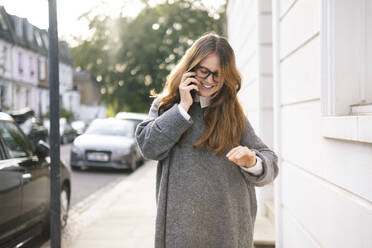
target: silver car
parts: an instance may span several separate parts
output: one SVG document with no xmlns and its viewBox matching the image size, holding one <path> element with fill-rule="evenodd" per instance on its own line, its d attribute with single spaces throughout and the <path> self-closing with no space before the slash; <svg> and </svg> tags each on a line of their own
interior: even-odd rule
<svg viewBox="0 0 372 248">
<path fill-rule="evenodd" d="M 137 125 L 146 119 L 147 119 L 148 115 L 146 114 L 141 113 L 127 112 L 120 112 L 116 114 L 115 118 L 123 120 L 128 120 L 133 121 Z"/>
<path fill-rule="evenodd" d="M 139 164 L 143 162 L 143 159 L 141 153 L 134 136 L 136 124 L 131 121 L 112 118 L 105 119 L 96 119 L 90 124 L 85 133 L 77 137 L 74 141 L 71 150 L 70 162 L 72 170 L 82 167 L 99 167 L 135 170 Z"/>
</svg>

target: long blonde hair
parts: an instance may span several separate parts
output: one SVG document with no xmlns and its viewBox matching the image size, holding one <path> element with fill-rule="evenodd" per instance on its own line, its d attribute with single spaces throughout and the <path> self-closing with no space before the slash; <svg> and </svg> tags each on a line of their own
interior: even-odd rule
<svg viewBox="0 0 372 248">
<path fill-rule="evenodd" d="M 196 40 L 169 75 L 166 82 L 165 86 L 160 94 L 161 98 L 158 110 L 159 116 L 175 104 L 180 102 L 179 85 L 183 74 L 196 66 L 205 58 L 209 55 L 214 53 L 219 57 L 220 63 L 218 83 L 219 90 L 211 96 L 211 103 L 204 112 L 204 120 L 205 126 L 202 138 L 194 144 L 194 148 L 204 150 L 206 149 L 212 153 L 221 155 L 238 144 L 245 125 L 245 119 L 243 110 L 237 98 L 237 93 L 241 87 L 241 78 L 236 67 L 235 56 L 233 50 L 225 38 L 215 34 L 209 33 Z M 176 145 L 181 145 L 187 133 L 185 132 Z M 153 97 L 159 95 L 152 93 Z M 191 107 L 188 112 L 191 114 Z"/>
</svg>

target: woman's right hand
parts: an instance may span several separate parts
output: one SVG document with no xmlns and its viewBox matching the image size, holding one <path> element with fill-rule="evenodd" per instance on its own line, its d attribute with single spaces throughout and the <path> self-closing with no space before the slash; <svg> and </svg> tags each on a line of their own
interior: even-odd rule
<svg viewBox="0 0 372 248">
<path fill-rule="evenodd" d="M 184 110 L 188 111 L 193 102 L 193 100 L 190 91 L 194 89 L 197 91 L 199 91 L 198 85 L 200 84 L 198 80 L 193 77 L 197 74 L 194 72 L 187 72 L 183 74 L 179 87 L 180 99 L 180 105 Z"/>
</svg>

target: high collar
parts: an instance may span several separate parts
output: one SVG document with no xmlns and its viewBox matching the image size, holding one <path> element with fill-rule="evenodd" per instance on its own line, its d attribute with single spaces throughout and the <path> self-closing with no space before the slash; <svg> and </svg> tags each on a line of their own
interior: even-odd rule
<svg viewBox="0 0 372 248">
<path fill-rule="evenodd" d="M 209 96 L 200 96 L 197 94 L 195 94 L 195 96 L 194 101 L 196 102 L 200 102 L 201 109 L 202 108 L 204 108 L 209 106 L 210 105 L 210 101 L 211 97 Z"/>
</svg>

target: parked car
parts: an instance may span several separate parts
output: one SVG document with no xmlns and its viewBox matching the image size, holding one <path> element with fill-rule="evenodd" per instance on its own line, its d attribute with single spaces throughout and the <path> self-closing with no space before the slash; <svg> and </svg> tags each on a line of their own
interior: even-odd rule
<svg viewBox="0 0 372 248">
<path fill-rule="evenodd" d="M 86 129 L 86 125 L 87 126 L 85 122 L 81 120 L 78 120 L 71 122 L 71 127 L 76 131 L 77 135 L 80 135 L 84 133 Z"/>
<path fill-rule="evenodd" d="M 61 144 L 67 144 L 73 141 L 78 135 L 76 130 L 72 128 L 71 124 L 68 122 L 66 118 L 60 118 L 59 121 L 60 139 Z M 45 119 L 44 124 L 50 132 L 50 120 L 46 120 Z"/>
<path fill-rule="evenodd" d="M 134 134 L 136 125 L 132 121 L 115 119 L 116 118 L 108 118 L 106 119 L 96 119 L 89 125 L 85 133 L 77 137 L 74 141 L 71 149 L 70 164 L 72 169 L 76 169 L 80 167 L 99 167 L 123 169 L 131 169 L 133 172 L 143 160 L 140 150 L 135 140 Z"/>
<path fill-rule="evenodd" d="M 48 139 L 48 130 L 36 116 L 34 111 L 31 108 L 27 107 L 22 109 L 15 111 L 8 112 L 26 135 L 35 145 L 37 144 L 39 140 L 47 141 Z"/>
<path fill-rule="evenodd" d="M 123 120 L 128 120 L 133 121 L 136 125 L 136 126 L 141 122 L 146 119 L 148 115 L 146 114 L 139 113 L 127 112 L 120 112 L 115 115 L 115 118 Z"/>
<path fill-rule="evenodd" d="M 41 234 L 49 238 L 50 194 L 50 165 L 49 148 L 47 142 L 39 141 L 36 146 L 30 142 L 11 116 L 7 114 L 0 112 L 0 247 L 17 247 L 21 244 Z M 61 223 L 62 227 L 66 227 L 71 193 L 71 179 L 69 169 L 60 161 L 61 203 Z"/>
</svg>

